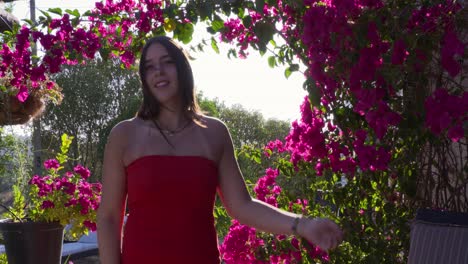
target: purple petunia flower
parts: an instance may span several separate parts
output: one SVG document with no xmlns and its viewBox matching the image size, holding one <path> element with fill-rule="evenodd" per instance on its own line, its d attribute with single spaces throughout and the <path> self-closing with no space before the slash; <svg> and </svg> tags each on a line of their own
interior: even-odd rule
<svg viewBox="0 0 468 264">
<path fill-rule="evenodd" d="M 90 171 L 86 168 L 81 165 L 78 165 L 74 167 L 74 171 L 79 174 L 80 174 L 82 178 L 86 180 L 90 175 Z"/>
<path fill-rule="evenodd" d="M 45 201 L 44 200 L 41 206 L 42 209 L 53 208 L 55 207 L 55 205 L 52 201 L 48 200 Z"/>
<path fill-rule="evenodd" d="M 44 162 L 44 167 L 47 169 L 56 169 L 60 167 L 60 166 L 59 162 L 55 159 L 49 159 Z"/>
</svg>

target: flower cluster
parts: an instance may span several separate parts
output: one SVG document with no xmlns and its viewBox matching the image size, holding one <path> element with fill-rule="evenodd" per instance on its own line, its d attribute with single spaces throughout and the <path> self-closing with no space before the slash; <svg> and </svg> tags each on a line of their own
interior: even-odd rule
<svg viewBox="0 0 468 264">
<path fill-rule="evenodd" d="M 62 64 L 75 64 L 87 59 L 92 59 L 99 52 L 101 57 L 119 57 L 128 68 L 135 60 L 134 51 L 140 48 L 142 42 L 134 41 L 134 31 L 137 27 L 139 36 L 143 37 L 151 30 L 159 28 L 164 22 L 161 6 L 162 2 L 158 0 L 152 1 L 138 1 L 124 0 L 119 2 L 107 1 L 105 4 L 98 2 L 95 9 L 82 16 L 77 12 L 70 12 L 62 15 L 60 10 L 60 18 L 54 18 L 50 16 L 40 21 L 40 26 L 47 30 L 42 31 L 37 28 L 33 28 L 23 25 L 16 35 L 15 41 L 3 44 L 0 54 L 0 77 L 13 76 L 10 85 L 15 88 L 10 92 L 17 97 L 20 102 L 24 102 L 30 93 L 36 89 L 45 88 L 50 89 L 54 84 L 48 80 L 41 88 L 40 82 L 46 82 L 46 73 L 54 73 L 59 72 Z M 39 42 L 45 54 L 36 64 L 32 62 L 31 42 Z M 141 43 L 136 48 L 133 43 Z"/>
<path fill-rule="evenodd" d="M 277 197 L 281 192 L 281 187 L 276 184 L 275 180 L 278 174 L 278 170 L 275 170 L 270 168 L 266 170 L 266 175 L 260 178 L 257 182 L 254 188 L 256 195 L 257 199 L 265 202 L 273 206 L 278 207 Z"/>
<path fill-rule="evenodd" d="M 424 4 L 416 3 L 402 5 L 397 1 L 321 1 L 304 1 L 306 6 L 303 18 L 304 23 L 294 28 L 301 37 L 298 54 L 306 65 L 306 87 L 309 93 L 301 106 L 301 119 L 293 122 L 291 131 L 284 141 L 274 140 L 265 147 L 265 155 L 272 158 L 288 159 L 295 169 L 294 173 L 323 176 L 311 180 L 310 193 L 319 188 L 326 192 L 325 196 L 329 203 L 342 206 L 339 210 L 342 226 L 360 234 L 350 240 L 363 238 L 369 243 L 392 245 L 400 252 L 408 252 L 404 245 L 396 245 L 390 240 L 410 241 L 407 236 L 401 236 L 401 231 L 407 228 L 397 221 L 407 221 L 415 206 L 429 206 L 457 210 L 462 208 L 436 198 L 442 193 L 463 203 L 466 211 L 465 195 L 454 192 L 452 184 L 431 186 L 425 183 L 436 175 L 442 182 L 462 179 L 461 187 L 466 181 L 466 174 L 461 168 L 466 167 L 466 154 L 457 153 L 459 148 L 466 145 L 468 110 L 468 93 L 465 82 L 466 43 L 462 39 L 466 34 L 466 10 L 462 9 L 459 1 L 430 1 Z M 385 228 L 373 221 L 380 218 L 399 219 L 388 221 Z M 403 263 L 402 259 L 387 255 L 391 263 Z M 445 160 L 452 155 L 463 157 L 456 162 Z M 284 171 L 289 169 L 282 159 L 278 166 Z M 356 245 L 351 245 L 358 251 L 373 252 Z M 391 210 L 382 210 L 383 203 L 390 204 Z M 307 177 L 301 177 L 296 180 L 302 182 Z M 353 263 L 362 263 L 357 257 Z M 412 202 L 404 201 L 403 196 Z M 280 186 L 287 191 L 287 186 Z"/>
<path fill-rule="evenodd" d="M 411 35 L 419 35 L 440 42 L 441 67 L 452 77 L 457 76 L 461 71 L 460 60 L 455 59 L 464 54 L 464 45 L 457 36 L 454 25 L 454 14 L 460 11 L 460 5 L 449 1 L 444 5 L 422 7 L 414 6 L 411 17 L 407 18 L 404 31 L 408 33 L 408 37 L 403 35 L 394 38 L 387 35 L 387 24 L 394 25 L 384 17 L 379 21 L 368 19 L 368 15 L 388 9 L 392 12 L 398 12 L 382 1 L 304 1 L 308 7 L 303 16 L 304 23 L 302 27 L 295 27 L 295 31 L 300 31 L 302 41 L 306 49 L 307 75 L 316 88 L 301 106 L 302 120 L 293 122 L 291 132 L 285 139 L 284 143 L 280 141 L 270 142 L 264 150 L 269 157 L 275 149 L 280 153 L 286 150 L 290 155 L 292 163 L 296 166 L 300 160 L 314 164 L 317 175 L 322 175 L 324 170 L 330 169 L 336 173 L 344 173 L 351 177 L 358 171 L 386 171 L 391 161 L 394 131 L 404 121 L 412 116 L 404 116 L 401 108 L 405 95 L 414 93 L 400 80 L 403 72 L 411 69 L 417 72 L 423 72 L 434 66 L 427 61 L 434 51 L 412 42 Z M 425 100 L 425 126 L 437 136 L 446 131 L 450 139 L 457 141 L 465 135 L 463 124 L 467 118 L 466 100 L 468 92 L 446 87 L 437 90 Z M 339 115 L 351 108 L 358 116 L 347 115 L 346 120 L 333 120 Z M 309 99 L 314 96 L 318 97 L 321 108 L 315 101 L 312 108 Z M 352 122 L 359 122 L 357 127 L 353 127 Z M 456 92 L 450 95 L 449 90 Z"/>
<path fill-rule="evenodd" d="M 462 96 L 451 95 L 444 89 L 437 89 L 431 96 L 427 98 L 425 102 L 426 114 L 425 124 L 434 134 L 439 135 L 445 131 L 447 131 L 448 138 L 455 142 L 464 137 L 463 125 L 468 119 L 468 92 L 464 92 Z"/>
<path fill-rule="evenodd" d="M 264 48 L 259 43 L 266 44 L 266 40 L 277 31 L 282 33 L 287 39 L 291 34 L 298 36 L 297 31 L 293 30 L 296 22 L 294 14 L 294 9 L 288 4 L 281 1 L 277 1 L 276 5 L 273 5 L 265 3 L 261 9 L 261 5 L 255 9 L 251 8 L 247 9 L 248 14 L 242 20 L 238 18 L 229 18 L 224 23 L 224 27 L 221 31 L 220 40 L 228 43 L 235 44 L 239 47 L 238 54 L 240 58 L 245 58 L 248 54 L 247 49 L 251 46 L 261 50 Z M 276 29 L 276 25 L 281 28 Z"/>
<path fill-rule="evenodd" d="M 31 55 L 29 38 L 31 33 L 30 29 L 24 26 L 22 26 L 17 35 L 17 40 L 13 48 L 6 43 L 3 43 L 0 52 L 0 75 L 1 81 L 0 85 L 4 88 L 3 92 L 5 92 L 9 95 L 15 95 L 19 102 L 25 102 L 30 94 L 33 93 L 41 98 L 50 99 L 55 103 L 59 103 L 61 101 L 60 90 L 55 84 L 48 79 L 45 73 L 47 69 L 43 66 L 34 66 L 31 60 Z"/>
<path fill-rule="evenodd" d="M 303 252 L 311 259 L 320 259 L 328 262 L 328 255 L 317 247 L 304 240 L 302 241 L 293 236 L 277 235 L 272 235 L 261 232 L 256 232 L 256 229 L 240 224 L 237 220 L 233 220 L 229 231 L 225 237 L 220 249 L 223 259 L 227 263 L 264 264 L 303 263 Z M 286 202 L 279 203 L 278 198 L 282 191 L 280 186 L 275 182 L 280 172 L 276 169 L 267 168 L 263 177 L 259 178 L 253 190 L 254 190 L 257 199 L 278 208 L 283 208 L 290 211 L 299 211 L 303 214 L 308 214 L 308 201 L 304 199 L 298 199 L 294 202 L 284 203 Z"/>
<path fill-rule="evenodd" d="M 382 139 L 391 127 L 397 126 L 402 118 L 392 105 L 392 100 L 400 100 L 401 94 L 394 91 L 404 87 L 395 87 L 401 75 L 388 75 L 388 71 L 400 71 L 412 66 L 416 71 L 422 71 L 422 67 L 430 67 L 430 63 L 423 64 L 431 54 L 421 46 L 416 43 L 411 43 L 414 48 L 410 48 L 411 36 L 420 35 L 426 38 L 434 37 L 441 45 L 440 53 L 442 66 L 453 78 L 461 72 L 461 64 L 456 58 L 464 55 L 464 45 L 460 40 L 454 30 L 454 15 L 461 10 L 460 4 L 448 2 L 434 6 L 414 8 L 413 13 L 406 24 L 407 39 L 402 35 L 389 41 L 389 37 L 383 38 L 384 30 L 389 30 L 383 26 L 390 22 L 383 17 L 378 28 L 377 22 L 367 19 L 367 15 L 373 12 L 388 8 L 382 1 L 324 1 L 322 5 L 317 1 L 309 1 L 310 8 L 305 12 L 302 39 L 308 50 L 307 55 L 310 62 L 308 73 L 320 89 L 323 96 L 322 101 L 327 106 L 341 99 L 335 96 L 340 93 L 340 89 L 346 89 L 351 101 L 354 102 L 354 111 L 363 116 L 378 138 Z M 366 35 L 362 34 L 359 28 L 366 28 Z M 349 60 L 354 56 L 357 60 Z"/>
<path fill-rule="evenodd" d="M 219 249 L 223 259 L 227 264 L 259 264 L 264 262 L 257 260 L 257 255 L 260 248 L 264 245 L 263 240 L 257 238 L 255 229 L 241 224 L 236 220 L 233 220 L 229 232 L 224 239 L 223 243 Z"/>
<path fill-rule="evenodd" d="M 258 38 L 254 33 L 254 28 L 251 24 L 249 27 L 244 26 L 241 20 L 237 18 L 231 18 L 224 23 L 224 30 L 220 36 L 220 40 L 230 43 L 236 42 L 239 47 L 238 55 L 242 58 L 244 58 L 248 55 L 247 50 L 250 44 L 258 42 Z"/>
<path fill-rule="evenodd" d="M 90 171 L 81 165 L 77 165 L 70 171 L 62 172 L 67 159 L 66 153 L 71 140 L 67 135 L 62 135 L 62 152 L 57 157 L 57 159 L 49 159 L 44 162 L 44 167 L 48 173 L 46 176 L 34 175 L 29 182 L 29 195 L 30 203 L 28 206 L 28 217 L 34 221 L 59 222 L 63 225 L 71 224 L 70 232 L 72 236 L 78 237 L 89 230 L 96 231 L 96 211 L 100 203 L 101 183 L 90 183 L 86 180 L 90 177 Z"/>
</svg>

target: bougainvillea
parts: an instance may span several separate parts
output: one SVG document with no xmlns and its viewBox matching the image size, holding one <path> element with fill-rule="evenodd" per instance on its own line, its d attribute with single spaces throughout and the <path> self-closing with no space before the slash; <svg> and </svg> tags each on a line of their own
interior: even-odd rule
<svg viewBox="0 0 468 264">
<path fill-rule="evenodd" d="M 272 53 L 268 60 L 270 66 L 286 65 L 285 76 L 304 68 L 304 88 L 309 92 L 301 107 L 302 119 L 293 122 L 289 137 L 269 143 L 264 152 L 272 159 L 278 158 L 277 167 L 268 172 L 267 178 L 262 177 L 257 185 L 258 197 L 273 205 L 287 208 L 289 202 L 299 198 L 309 200 L 307 213 L 317 216 L 335 217 L 350 234 L 340 252 L 330 253 L 330 261 L 362 263 L 403 263 L 408 247 L 408 228 L 405 224 L 417 206 L 434 207 L 468 212 L 467 200 L 451 184 L 451 177 L 461 179 L 462 187 L 468 184 L 466 173 L 466 152 L 456 152 L 466 147 L 467 97 L 466 80 L 466 9 L 461 2 L 449 0 L 414 1 L 352 0 L 303 1 L 287 0 L 198 2 L 194 1 L 142 1 L 123 0 L 96 3 L 96 7 L 83 15 L 71 10 L 52 9 L 41 17 L 37 26 L 24 25 L 6 37 L 0 55 L 0 77 L 10 77 L 10 86 L 1 90 L 24 101 L 33 89 L 46 89 L 51 85 L 41 86 L 34 83 L 45 80 L 45 74 L 59 71 L 63 63 L 80 63 L 99 54 L 102 58 L 119 57 L 127 67 L 134 63 L 147 36 L 157 34 L 168 34 L 185 43 L 191 42 L 195 24 L 203 21 L 212 37 L 210 43 L 204 40 L 198 45 L 209 45 L 217 52 L 219 42 L 229 43 L 232 47 L 228 54 L 243 57 L 257 49 L 261 54 Z M 255 245 L 242 251 L 245 261 L 287 262 L 294 260 L 291 238 L 274 240 L 291 245 L 291 251 L 268 251 L 270 259 L 257 250 L 260 238 L 273 249 L 273 240 L 256 237 L 260 234 L 235 222 L 226 242 L 241 241 Z M 31 41 L 38 41 L 44 54 L 38 62 L 31 60 Z M 444 178 L 437 187 L 426 183 L 436 176 Z M 382 259 L 372 259 L 375 250 L 384 249 Z M 449 199 L 436 199 L 438 191 L 452 195 Z M 287 187 L 295 182 L 300 183 L 301 192 Z M 316 205 L 318 195 L 328 206 Z M 243 234 L 244 240 L 235 240 L 235 232 Z M 278 187 L 267 187 L 274 179 Z M 460 157 L 454 163 L 447 156 Z"/>
</svg>

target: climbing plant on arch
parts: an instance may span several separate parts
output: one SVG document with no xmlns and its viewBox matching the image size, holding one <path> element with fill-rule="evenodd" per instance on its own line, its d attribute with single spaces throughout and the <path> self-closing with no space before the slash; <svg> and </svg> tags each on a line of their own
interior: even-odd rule
<svg viewBox="0 0 468 264">
<path fill-rule="evenodd" d="M 127 68 L 134 64 L 145 41 L 151 35 L 170 34 L 181 42 L 191 43 L 194 32 L 194 25 L 203 21 L 212 37 L 201 44 L 217 50 L 220 42 L 231 43 L 230 55 L 245 57 L 250 52 L 268 53 L 270 66 L 284 65 L 286 77 L 304 65 L 304 86 L 309 95 L 301 106 L 302 118 L 292 123 L 292 130 L 287 138 L 270 143 L 265 150 L 267 155 L 277 159 L 277 168 L 271 168 L 257 184 L 255 190 L 258 198 L 277 206 L 318 216 L 335 218 L 347 230 L 346 243 L 338 250 L 328 255 L 293 238 L 266 236 L 234 222 L 221 250 L 227 263 L 282 263 L 286 261 L 310 263 L 313 259 L 338 263 L 404 263 L 408 248 L 408 221 L 418 206 L 468 212 L 467 139 L 468 86 L 466 82 L 466 5 L 463 1 L 347 0 L 289 0 L 171 1 L 149 0 L 141 1 L 123 0 L 98 2 L 94 9 L 82 14 L 75 10 L 50 9 L 42 13 L 37 24 L 29 22 L 2 36 L 3 44 L 0 54 L 0 77 L 9 79 L 7 85 L 1 85 L 1 93 L 15 96 L 22 103 L 36 89 L 53 87 L 44 75 L 58 72 L 62 64 L 76 64 L 98 55 L 104 58 L 119 58 Z M 31 57 L 31 44 L 39 42 L 43 55 L 35 62 Z M 281 177 L 302 183 L 302 189 L 291 183 L 279 188 Z M 321 190 L 321 199 L 334 207 L 317 205 L 317 189 Z M 293 197 L 300 198 L 299 204 L 291 202 Z"/>
</svg>

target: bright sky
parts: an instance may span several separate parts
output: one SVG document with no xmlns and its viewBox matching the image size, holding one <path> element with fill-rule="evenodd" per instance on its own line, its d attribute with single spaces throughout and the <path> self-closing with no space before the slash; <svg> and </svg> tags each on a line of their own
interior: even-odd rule
<svg viewBox="0 0 468 264">
<path fill-rule="evenodd" d="M 227 46 L 221 46 L 221 54 L 217 54 L 208 46 L 204 53 L 195 53 L 191 55 L 197 59 L 192 64 L 196 86 L 207 97 L 212 99 L 217 98 L 227 105 L 240 104 L 245 108 L 251 110 L 258 110 L 266 118 L 274 118 L 292 121 L 300 117 L 299 106 L 307 92 L 302 89 L 303 76 L 299 73 L 293 73 L 288 80 L 284 76 L 284 67 L 270 68 L 267 62 L 267 55 L 263 57 L 252 51 L 247 59 L 228 59 L 226 54 Z M 95 0 L 36 0 L 36 17 L 40 16 L 38 9 L 45 10 L 52 7 L 59 7 L 63 9 L 79 9 L 81 13 L 93 7 Z M 30 18 L 29 0 L 18 0 L 14 4 L 13 14 L 20 19 Z M 195 35 L 195 39 L 203 36 Z"/>
</svg>

